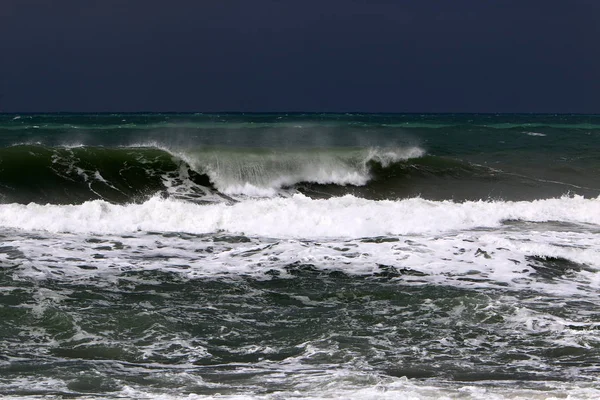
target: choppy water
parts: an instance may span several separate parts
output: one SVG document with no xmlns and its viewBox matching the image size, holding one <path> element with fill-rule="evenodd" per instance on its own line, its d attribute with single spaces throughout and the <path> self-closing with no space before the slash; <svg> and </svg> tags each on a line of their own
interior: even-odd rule
<svg viewBox="0 0 600 400">
<path fill-rule="evenodd" d="M 0 393 L 3 397 L 86 398 L 341 398 L 481 399 L 494 398 L 599 398 L 600 361 L 600 117 L 571 115 L 393 115 L 265 114 L 239 115 L 119 114 L 73 115 L 0 115 Z"/>
</svg>

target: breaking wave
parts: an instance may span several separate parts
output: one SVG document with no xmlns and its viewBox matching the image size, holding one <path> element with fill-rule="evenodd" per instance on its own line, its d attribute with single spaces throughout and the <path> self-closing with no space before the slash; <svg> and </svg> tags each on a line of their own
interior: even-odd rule
<svg viewBox="0 0 600 400">
<path fill-rule="evenodd" d="M 532 222 L 555 222 L 581 224 L 600 224 L 600 198 L 588 199 L 579 196 L 523 202 L 482 201 L 457 203 L 449 201 L 436 202 L 417 198 L 395 201 L 376 201 L 358 198 L 350 195 L 327 199 L 311 199 L 299 193 L 288 198 L 254 199 L 232 204 L 196 204 L 184 201 L 154 197 L 141 204 L 117 205 L 98 200 L 76 205 L 9 204 L 0 206 L 0 225 L 4 227 L 57 232 L 119 234 L 144 231 L 181 232 L 196 234 L 212 233 L 221 231 L 239 234 L 272 237 L 314 238 L 325 237 L 369 237 L 385 235 L 426 234 L 476 228 L 494 228 L 509 220 L 516 220 Z"/>
<path fill-rule="evenodd" d="M 47 147 L 39 145 L 18 145 L 0 149 L 0 198 L 1 202 L 73 204 L 99 199 L 117 203 L 141 202 L 159 192 L 179 198 L 206 201 L 240 195 L 247 197 L 271 197 L 284 194 L 284 190 L 300 183 L 306 183 L 362 186 L 372 178 L 371 168 L 386 168 L 399 162 L 423 156 L 425 152 L 418 147 L 398 148 L 365 148 L 306 150 L 233 149 L 215 148 L 172 150 L 155 147 L 127 147 L 113 148 L 74 146 L 68 147 Z"/>
<path fill-rule="evenodd" d="M 374 147 L 300 148 L 287 149 L 214 147 L 186 148 L 167 148 L 157 143 L 126 147 L 89 147 L 81 145 L 50 147 L 39 144 L 22 144 L 0 149 L 0 203 L 79 204 L 87 201 L 102 200 L 118 204 L 141 203 L 156 195 L 198 203 L 233 202 L 254 198 L 288 197 L 299 192 L 313 198 L 329 198 L 347 195 L 376 200 L 422 197 L 433 200 L 530 200 L 559 197 L 566 194 L 575 194 L 595 198 L 600 192 L 586 170 L 562 169 L 556 178 L 548 177 L 545 169 L 541 177 L 501 170 L 455 158 L 428 154 L 418 146 Z"/>
</svg>

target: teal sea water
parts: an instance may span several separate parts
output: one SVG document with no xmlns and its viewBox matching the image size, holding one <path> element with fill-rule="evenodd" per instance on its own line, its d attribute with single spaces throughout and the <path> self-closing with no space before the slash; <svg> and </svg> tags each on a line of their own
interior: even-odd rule
<svg viewBox="0 0 600 400">
<path fill-rule="evenodd" d="M 600 115 L 344 114 L 0 114 L 0 395 L 4 398 L 174 399 L 181 398 L 281 399 L 354 398 L 469 399 L 600 398 Z"/>
</svg>

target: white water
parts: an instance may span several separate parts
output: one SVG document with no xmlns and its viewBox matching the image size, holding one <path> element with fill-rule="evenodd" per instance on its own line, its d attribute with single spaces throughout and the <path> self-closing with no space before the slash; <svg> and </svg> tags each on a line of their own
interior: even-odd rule
<svg viewBox="0 0 600 400">
<path fill-rule="evenodd" d="M 542 137 L 547 136 L 546 134 L 538 132 L 524 132 L 529 136 L 533 136 Z"/>
<path fill-rule="evenodd" d="M 473 287 L 509 286 L 519 290 L 533 289 L 550 294 L 592 296 L 600 289 L 600 214 L 600 199 L 587 199 L 580 197 L 540 200 L 529 202 L 436 202 L 417 198 L 398 201 L 374 201 L 348 196 L 322 200 L 296 195 L 289 198 L 255 199 L 229 205 L 223 203 L 203 205 L 168 199 L 153 198 L 142 204 L 116 205 L 99 200 L 77 205 L 0 205 L 0 226 L 12 239 L 7 243 L 27 255 L 27 261 L 11 261 L 7 254 L 0 254 L 0 260 L 10 264 L 19 263 L 22 276 L 57 279 L 60 275 L 67 279 L 119 274 L 124 270 L 157 270 L 170 271 L 190 277 L 213 276 L 225 273 L 262 275 L 271 269 L 286 275 L 286 266 L 296 263 L 314 265 L 319 268 L 342 270 L 351 274 L 372 274 L 380 272 L 379 265 L 388 265 L 419 272 L 402 277 L 404 282 L 440 284 Z M 552 282 L 538 278 L 530 260 L 531 256 L 566 260 L 585 267 L 564 278 L 556 277 Z M 100 252 L 95 244 L 85 242 L 89 237 L 98 237 L 108 247 Z M 220 237 L 231 235 L 247 235 L 245 241 L 232 243 Z M 93 269 L 80 269 L 81 258 Z M 521 222 L 506 224 L 507 219 Z M 142 258 L 131 256 L 144 253 Z"/>
<path fill-rule="evenodd" d="M 568 197 L 527 202 L 436 202 L 417 198 L 397 201 L 374 201 L 348 196 L 318 201 L 296 194 L 288 198 L 251 199 L 231 205 L 219 204 L 202 205 L 170 199 L 153 198 L 142 204 L 116 205 L 97 200 L 79 205 L 0 204 L 0 234 L 4 235 L 6 248 L 0 255 L 0 264 L 11 268 L 11 274 L 16 280 L 85 283 L 108 288 L 121 279 L 137 280 L 122 273 L 134 271 L 167 271 L 189 279 L 220 276 L 237 277 L 250 275 L 265 279 L 265 272 L 275 270 L 285 278 L 288 265 L 309 264 L 323 271 L 339 270 L 349 274 L 376 276 L 382 264 L 413 272 L 392 278 L 392 284 L 422 286 L 433 285 L 487 291 L 507 291 L 485 307 L 502 310 L 503 326 L 511 335 L 494 331 L 501 336 L 535 335 L 544 347 L 596 348 L 600 342 L 598 322 L 585 314 L 561 315 L 550 309 L 535 307 L 536 301 L 586 301 L 593 305 L 600 290 L 600 198 Z M 213 383 L 202 380 L 202 368 L 189 361 L 205 348 L 185 343 L 182 351 L 190 360 L 175 365 L 149 364 L 149 368 L 176 389 L 127 384 L 110 394 L 114 397 L 152 399 L 374 399 L 597 399 L 600 393 L 593 382 L 586 379 L 594 373 L 591 367 L 571 368 L 575 383 L 551 381 L 527 382 L 500 381 L 478 382 L 449 382 L 440 378 L 424 380 L 390 377 L 362 367 L 360 357 L 346 364 L 315 366 L 305 361 L 336 348 L 312 348 L 310 343 L 302 343 L 303 354 L 278 362 L 268 361 L 237 365 L 236 373 L 265 371 L 233 395 L 230 387 L 223 385 L 223 395 L 196 395 L 176 388 L 188 387 L 218 389 Z M 34 377 L 0 382 L 0 388 L 9 392 L 23 388 L 45 392 L 70 393 L 67 379 Z M 530 256 L 561 258 L 587 267 L 552 279 L 541 278 L 529 261 Z M 41 290 L 31 306 L 42 311 L 63 301 L 52 290 Z M 551 361 L 533 358 L 521 361 L 524 369 L 556 368 Z M 171 337 L 149 345 L 144 350 L 181 344 Z M 458 349 L 478 346 L 467 341 L 446 344 Z M 469 310 L 457 304 L 455 318 L 459 322 Z M 271 394 L 256 389 L 268 384 L 281 388 Z M 514 293 L 537 293 L 526 300 L 513 299 Z M 249 237 L 239 241 L 229 240 L 227 235 L 243 233 Z M 144 369 L 145 364 L 119 364 L 119 368 Z M 310 298 L 297 296 L 296 300 L 315 306 Z M 110 398 L 91 393 L 87 398 Z M 95 340 L 82 331 L 85 340 Z M 440 347 L 448 339 L 440 337 Z M 189 235 L 181 232 L 209 235 Z"/>
<path fill-rule="evenodd" d="M 218 393 L 218 385 L 214 385 L 215 395 L 199 395 L 191 393 L 179 393 L 175 390 L 164 391 L 126 386 L 109 396 L 90 395 L 86 396 L 78 395 L 79 399 L 112 399 L 116 398 L 158 400 L 196 399 L 215 400 L 279 400 L 283 399 L 312 400 L 328 399 L 333 400 L 351 399 L 362 400 L 451 400 L 455 399 L 474 400 L 594 400 L 600 398 L 600 390 L 592 384 L 576 384 L 540 381 L 522 389 L 517 382 L 506 381 L 502 383 L 484 382 L 479 384 L 440 382 L 425 382 L 403 378 L 382 377 L 372 374 L 341 370 L 332 370 L 325 374 L 305 375 L 295 378 L 289 391 L 279 391 L 268 394 L 252 394 L 250 389 L 244 394 L 227 395 Z M 53 390 L 64 393 L 69 393 L 66 383 L 57 379 L 30 380 L 25 378 L 18 382 L 14 382 L 14 387 L 27 387 L 33 390 Z M 194 382 L 199 386 L 209 386 L 202 378 L 191 373 L 181 372 L 173 375 L 172 380 L 179 382 Z M 12 400 L 30 398 L 31 396 L 9 396 L 3 398 Z M 274 373 L 272 378 L 277 379 L 279 374 Z M 55 398 L 45 396 L 42 398 Z"/>
<path fill-rule="evenodd" d="M 600 225 L 600 198 L 588 199 L 579 196 L 520 202 L 484 201 L 457 203 L 449 201 L 431 201 L 418 198 L 395 201 L 377 201 L 358 198 L 350 195 L 328 199 L 312 199 L 300 194 L 296 194 L 288 198 L 251 199 L 231 205 L 221 204 L 200 205 L 177 200 L 153 198 L 141 204 L 117 205 L 98 200 L 76 205 L 0 204 L 0 227 L 57 232 L 119 234 L 141 231 L 181 232 L 200 234 L 221 231 L 259 236 L 289 238 L 351 238 L 387 235 L 428 234 L 476 228 L 495 228 L 507 220 L 539 222 L 554 221 L 567 223 Z"/>
</svg>

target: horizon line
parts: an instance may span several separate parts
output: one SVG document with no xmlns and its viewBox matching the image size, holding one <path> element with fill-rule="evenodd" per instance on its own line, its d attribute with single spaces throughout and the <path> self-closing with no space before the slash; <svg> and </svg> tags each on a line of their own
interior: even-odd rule
<svg viewBox="0 0 600 400">
<path fill-rule="evenodd" d="M 120 111 L 0 111 L 0 115 L 22 115 L 27 114 L 32 115 L 55 114 L 154 114 L 183 114 L 194 115 L 237 114 L 275 114 L 279 115 L 294 114 L 313 114 L 346 115 L 363 114 L 378 115 L 382 114 L 393 115 L 589 115 L 591 116 L 600 115 L 600 110 L 598 113 L 580 112 L 529 112 L 525 111 L 519 112 L 497 112 L 489 111 L 481 112 L 459 111 L 445 111 L 441 112 L 427 111 L 420 112 L 418 111 L 222 111 L 149 111 L 145 110 L 133 111 L 125 111 Z"/>
</svg>

